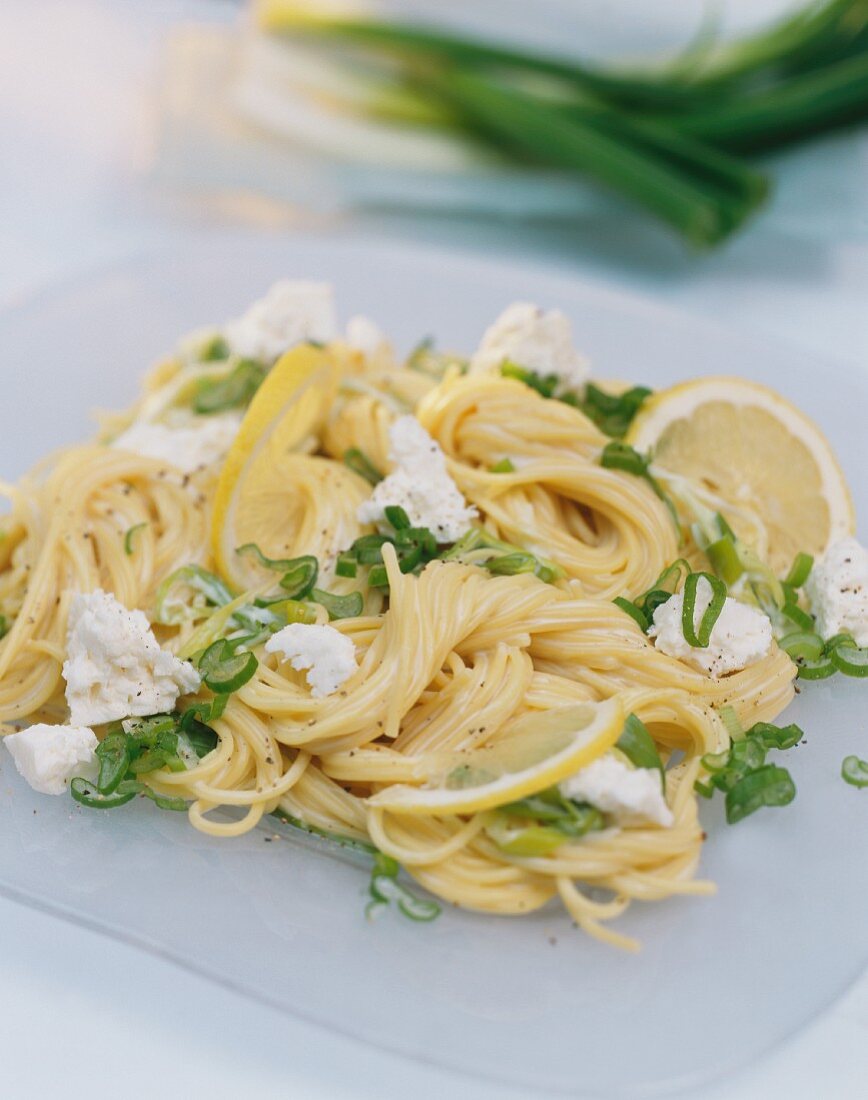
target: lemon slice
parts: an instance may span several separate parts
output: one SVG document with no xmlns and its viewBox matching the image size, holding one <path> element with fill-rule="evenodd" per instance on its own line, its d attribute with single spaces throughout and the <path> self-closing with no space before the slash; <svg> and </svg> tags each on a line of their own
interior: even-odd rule
<svg viewBox="0 0 868 1100">
<path fill-rule="evenodd" d="M 756 544 L 758 530 L 766 533 L 765 557 L 777 574 L 784 573 L 799 550 L 820 556 L 830 543 L 853 532 L 855 520 L 851 497 L 843 474 L 825 436 L 811 420 L 779 394 L 765 386 L 735 377 L 710 377 L 677 385 L 650 397 L 632 424 L 625 440 L 639 451 L 651 451 L 656 471 L 683 476 L 715 497 L 722 513 L 740 536 Z"/>
<path fill-rule="evenodd" d="M 423 786 L 396 784 L 385 788 L 368 799 L 368 805 L 398 814 L 413 815 L 467 814 L 486 810 L 524 797 L 547 788 L 572 775 L 609 749 L 616 741 L 623 727 L 624 715 L 620 700 L 615 697 L 602 703 L 582 703 L 524 716 L 512 722 L 493 745 L 464 753 L 434 754 L 429 766 L 421 766 L 429 775 Z"/>
<path fill-rule="evenodd" d="M 334 354 L 311 345 L 301 345 L 285 353 L 271 370 L 253 398 L 221 471 L 214 499 L 212 519 L 212 545 L 218 571 L 241 588 L 251 587 L 262 578 L 253 561 L 234 552 L 240 546 L 254 541 L 267 556 L 284 557 L 286 522 L 294 510 L 286 505 L 286 495 L 294 490 L 284 468 L 288 459 L 309 448 L 324 423 L 337 392 L 341 370 Z M 309 457 L 307 463 L 327 462 Z"/>
</svg>

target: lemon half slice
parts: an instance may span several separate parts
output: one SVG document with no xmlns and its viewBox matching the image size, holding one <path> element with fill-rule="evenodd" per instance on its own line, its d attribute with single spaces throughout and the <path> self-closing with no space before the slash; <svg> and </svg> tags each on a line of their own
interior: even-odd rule
<svg viewBox="0 0 868 1100">
<path fill-rule="evenodd" d="M 647 401 L 631 426 L 625 440 L 640 451 L 651 451 L 656 469 L 685 477 L 722 501 L 721 511 L 739 535 L 753 541 L 754 531 L 745 517 L 755 515 L 767 534 L 766 557 L 777 574 L 784 573 L 799 550 L 820 556 L 831 542 L 854 532 L 853 503 L 843 474 L 825 436 L 807 416 L 772 389 L 737 377 L 710 377 L 681 384 L 659 392 Z"/>
<path fill-rule="evenodd" d="M 545 789 L 572 775 L 612 747 L 623 729 L 624 714 L 620 699 L 615 697 L 602 703 L 587 702 L 523 716 L 510 724 L 494 745 L 462 753 L 436 754 L 437 759 L 424 768 L 429 777 L 423 786 L 396 784 L 385 788 L 368 799 L 368 805 L 398 814 L 417 815 L 464 814 L 482 811 L 517 800 Z"/>
<path fill-rule="evenodd" d="M 309 449 L 323 425 L 337 393 L 341 370 L 335 357 L 327 350 L 304 344 L 283 354 L 255 394 L 221 472 L 215 494 L 212 521 L 212 546 L 218 572 L 244 590 L 260 578 L 251 562 L 235 553 L 238 546 L 255 541 L 267 556 L 284 557 L 269 530 L 272 525 L 280 526 L 287 510 L 280 507 L 281 490 L 291 489 L 281 468 L 289 455 Z"/>
</svg>

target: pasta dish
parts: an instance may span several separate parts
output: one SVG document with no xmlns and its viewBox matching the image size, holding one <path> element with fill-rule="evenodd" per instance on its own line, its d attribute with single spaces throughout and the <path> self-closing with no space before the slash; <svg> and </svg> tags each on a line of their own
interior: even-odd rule
<svg viewBox="0 0 868 1100">
<path fill-rule="evenodd" d="M 782 754 L 803 739 L 798 725 L 777 723 L 799 682 L 868 674 L 868 554 L 856 540 L 853 507 L 843 474 L 821 431 L 783 396 L 737 377 L 698 378 L 655 392 L 636 382 L 598 379 L 574 346 L 570 322 L 561 312 L 515 302 L 487 327 L 470 355 L 442 350 L 428 340 L 400 358 L 378 327 L 362 316 L 339 328 L 329 286 L 285 279 L 233 321 L 186 336 L 146 377 L 139 400 L 127 411 L 101 415 L 97 438 L 51 455 L 17 483 L 0 485 L 10 505 L 0 524 L 0 721 L 11 760 L 33 789 L 96 810 L 185 812 L 194 828 L 229 841 L 274 814 L 289 826 L 366 852 L 372 859 L 369 914 L 391 906 L 416 920 L 430 920 L 444 902 L 491 914 L 526 915 L 557 898 L 580 929 L 618 946 L 636 946 L 610 923 L 632 903 L 714 891 L 697 873 L 705 837 L 699 809 L 705 799 L 719 800 L 731 826 L 761 809 L 789 805 L 797 791 Z M 846 782 L 868 786 L 868 763 L 849 756 L 841 767 Z"/>
</svg>

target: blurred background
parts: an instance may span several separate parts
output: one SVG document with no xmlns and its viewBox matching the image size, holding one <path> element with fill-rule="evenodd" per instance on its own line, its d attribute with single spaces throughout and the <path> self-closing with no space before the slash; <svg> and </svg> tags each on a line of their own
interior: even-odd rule
<svg viewBox="0 0 868 1100">
<path fill-rule="evenodd" d="M 862 316 L 868 277 L 868 129 L 852 125 L 770 153 L 762 134 L 747 153 L 735 151 L 739 187 L 769 180 L 771 197 L 731 216 L 746 223 L 712 246 L 597 179 L 540 162 L 523 147 L 509 152 L 502 133 L 455 133 L 455 126 L 371 117 L 383 104 L 379 76 L 348 62 L 344 48 L 309 34 L 277 35 L 255 29 L 252 8 L 231 0 L 5 0 L 0 53 L 0 133 L 6 153 L 0 188 L 0 294 L 8 300 L 58 276 L 221 227 L 250 226 L 268 232 L 340 230 L 476 249 L 517 262 L 541 261 L 629 287 L 826 352 L 865 360 L 868 332 Z M 387 24 L 413 21 L 603 67 L 655 63 L 691 47 L 713 27 L 721 39 L 753 33 L 798 6 L 778 0 L 721 0 L 713 8 L 682 0 L 648 4 L 633 0 L 374 0 L 365 8 Z M 505 82 L 548 98 L 551 89 L 509 73 Z M 409 71 L 425 74 L 424 59 L 410 58 Z M 616 154 L 636 143 L 616 134 Z M 319 14 L 335 6 L 308 1 L 307 9 Z M 265 4 L 274 20 L 287 5 Z M 787 37 L 773 43 L 780 55 Z"/>
</svg>

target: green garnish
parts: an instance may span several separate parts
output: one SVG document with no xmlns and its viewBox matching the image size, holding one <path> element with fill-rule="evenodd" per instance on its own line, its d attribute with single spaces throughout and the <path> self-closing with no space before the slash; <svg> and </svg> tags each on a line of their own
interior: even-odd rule
<svg viewBox="0 0 868 1100">
<path fill-rule="evenodd" d="M 124 540 L 124 549 L 127 556 L 131 556 L 134 551 L 133 541 L 136 533 L 148 526 L 148 522 L 142 522 L 129 528 L 125 533 Z"/>
<path fill-rule="evenodd" d="M 375 486 L 384 479 L 384 475 L 374 466 L 363 452 L 357 448 L 350 448 L 343 454 L 343 461 L 346 466 L 371 484 Z"/>
<path fill-rule="evenodd" d="M 6 616 L 0 613 L 0 640 L 6 636 L 11 628 L 11 626 Z"/>
<path fill-rule="evenodd" d="M 515 467 L 512 461 L 508 458 L 504 458 L 490 466 L 490 472 L 495 473 L 511 473 L 515 472 Z"/>
<path fill-rule="evenodd" d="M 506 360 L 501 366 L 501 373 L 503 377 L 514 379 L 522 382 L 547 399 L 554 397 L 560 379 L 556 374 L 544 376 Z"/>
<path fill-rule="evenodd" d="M 682 632 L 686 641 L 694 648 L 707 648 L 714 627 L 723 609 L 727 595 L 726 585 L 716 577 L 704 572 L 692 572 L 686 578 L 683 591 Z M 695 627 L 695 609 L 698 587 L 700 579 L 705 579 L 712 589 L 712 597 L 702 616 L 699 627 Z"/>
<path fill-rule="evenodd" d="M 225 338 L 217 334 L 208 339 L 198 351 L 198 359 L 202 362 L 210 362 L 227 360 L 232 352 Z"/>
<path fill-rule="evenodd" d="M 497 807 L 497 815 L 511 819 L 521 819 L 550 828 L 560 835 L 562 840 L 579 838 L 590 832 L 602 829 L 605 823 L 602 813 L 594 807 L 569 799 L 555 786 L 523 799 Z"/>
<path fill-rule="evenodd" d="M 787 750 L 803 739 L 803 731 L 794 724 L 784 727 L 778 727 L 771 723 L 756 723 L 721 753 L 703 755 L 701 763 L 709 774 L 708 784 L 697 782 L 696 791 L 706 797 L 711 797 L 715 789 L 724 792 L 727 823 L 734 824 L 763 807 L 780 807 L 792 801 L 796 793 L 795 785 L 787 770 L 765 762 L 768 750 Z"/>
<path fill-rule="evenodd" d="M 526 551 L 515 551 L 511 553 L 494 557 L 483 563 L 483 568 L 495 575 L 516 575 L 526 573 L 532 573 L 545 583 L 551 583 L 556 579 L 557 575 L 551 567 L 544 565 L 532 554 Z"/>
<path fill-rule="evenodd" d="M 612 602 L 631 617 L 645 633 L 652 624 L 654 611 L 669 599 L 679 588 L 691 571 L 689 563 L 684 559 L 678 559 L 665 568 L 651 587 L 633 602 L 623 597 L 616 597 Z"/>
<path fill-rule="evenodd" d="M 652 392 L 649 388 L 642 386 L 635 386 L 617 395 L 610 394 L 589 381 L 585 386 L 584 395 L 577 400 L 577 407 L 605 434 L 617 439 L 622 438 L 640 409 Z"/>
<path fill-rule="evenodd" d="M 794 589 L 802 587 L 807 580 L 813 567 L 813 557 L 807 553 L 799 552 L 796 556 L 786 578 L 784 583 Z"/>
<path fill-rule="evenodd" d="M 199 658 L 198 667 L 205 685 L 214 692 L 221 695 L 233 693 L 249 681 L 255 673 L 258 666 L 258 660 L 252 652 L 237 652 L 234 644 L 226 639 L 220 639 L 208 647 Z"/>
<path fill-rule="evenodd" d="M 641 454 L 628 444 L 615 440 L 604 446 L 599 462 L 604 468 L 621 470 L 643 479 L 647 482 L 655 494 L 667 507 L 680 534 L 680 523 L 674 503 L 650 471 L 650 458 Z"/>
<path fill-rule="evenodd" d="M 163 625 L 177 625 L 191 619 L 208 614 L 210 609 L 223 606 L 233 600 L 233 594 L 225 583 L 216 575 L 197 565 L 187 565 L 176 570 L 160 584 L 156 594 L 154 621 Z"/>
<path fill-rule="evenodd" d="M 288 598 L 300 600 L 310 593 L 316 582 L 319 569 L 317 558 L 311 555 L 306 555 L 291 559 L 273 559 L 266 556 L 255 543 L 249 543 L 237 548 L 236 554 L 252 556 L 262 568 L 283 573 L 279 583 Z"/>
<path fill-rule="evenodd" d="M 480 550 L 492 550 L 500 553 L 477 563 L 491 572 L 509 575 L 525 572 L 533 572 L 538 578 L 546 583 L 553 583 L 564 575 L 563 570 L 552 561 L 537 556 L 522 548 L 498 539 L 481 527 L 473 527 L 448 549 L 439 555 L 442 560 L 459 560 L 463 557 Z"/>
<path fill-rule="evenodd" d="M 634 766 L 638 768 L 655 769 L 659 771 L 664 792 L 666 780 L 665 770 L 656 745 L 647 728 L 635 714 L 630 714 L 626 719 L 623 730 L 616 744 L 616 748 L 622 752 Z"/>
<path fill-rule="evenodd" d="M 405 20 L 303 11 L 296 4 L 270 5 L 262 21 L 267 31 L 292 35 L 295 41 L 334 42 L 352 47 L 335 62 L 343 67 L 337 105 L 385 123 L 451 135 L 507 165 L 532 166 L 599 183 L 667 225 L 696 247 L 709 247 L 735 233 L 765 201 L 771 187 L 766 168 L 759 172 L 744 157 L 862 120 L 868 113 L 868 44 L 862 0 L 826 0 L 808 5 L 745 37 L 721 42 L 709 34 L 668 62 L 634 66 L 597 64 L 463 35 Z"/>
<path fill-rule="evenodd" d="M 868 763 L 855 755 L 849 755 L 843 760 L 841 768 L 841 775 L 844 780 L 851 785 L 860 788 L 868 787 Z"/>
<path fill-rule="evenodd" d="M 344 595 L 339 595 L 315 588 L 308 594 L 311 601 L 322 605 L 327 611 L 331 621 L 361 616 L 364 605 L 364 598 L 361 592 L 357 591 Z"/>
<path fill-rule="evenodd" d="M 437 901 L 418 897 L 398 881 L 399 865 L 397 861 L 381 852 L 376 852 L 369 887 L 371 900 L 366 908 L 366 914 L 370 920 L 394 901 L 402 915 L 419 922 L 430 922 L 440 915 L 441 909 Z"/>
<path fill-rule="evenodd" d="M 202 415 L 209 415 L 237 408 L 247 407 L 267 374 L 267 368 L 253 360 L 243 359 L 222 379 L 200 378 L 193 401 L 193 412 Z"/>
<path fill-rule="evenodd" d="M 140 780 L 141 776 L 164 768 L 174 772 L 189 770 L 217 746 L 217 733 L 204 723 L 219 716 L 225 703 L 219 696 L 212 704 L 196 704 L 182 714 L 165 714 L 142 718 L 135 718 L 112 724 L 95 752 L 99 768 L 95 783 L 78 776 L 70 781 L 70 793 L 73 799 L 89 808 L 108 809 L 123 805 L 139 795 L 151 798 L 159 808 L 178 811 L 188 809 L 186 799 L 159 795 Z"/>
</svg>

